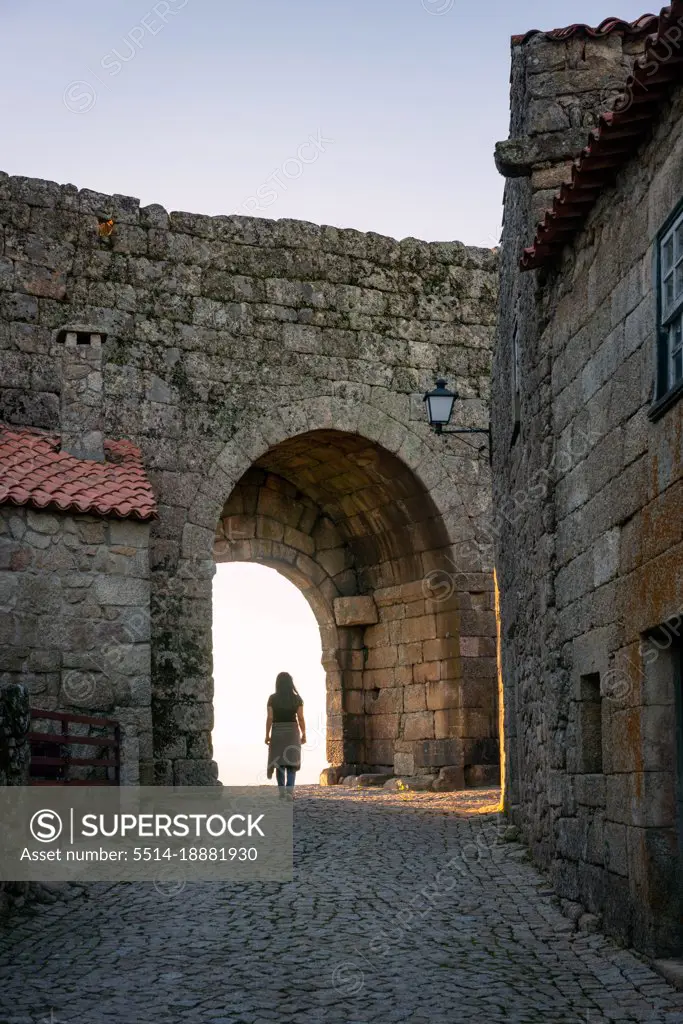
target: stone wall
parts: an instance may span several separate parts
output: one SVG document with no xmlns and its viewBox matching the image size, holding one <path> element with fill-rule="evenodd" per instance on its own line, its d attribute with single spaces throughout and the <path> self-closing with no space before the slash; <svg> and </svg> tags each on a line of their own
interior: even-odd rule
<svg viewBox="0 0 683 1024">
<path fill-rule="evenodd" d="M 22 686 L 4 683 L 0 687 L 0 786 L 27 784 L 30 753 L 27 736 L 30 726 L 28 691 Z"/>
<path fill-rule="evenodd" d="M 0 419 L 56 430 L 59 418 L 59 334 L 82 325 L 102 338 L 103 418 L 92 423 L 108 437 L 127 437 L 139 445 L 161 507 L 150 545 L 154 739 L 157 781 L 204 783 L 216 778 L 209 741 L 212 726 L 211 583 L 216 557 L 216 531 L 230 497 L 253 467 L 284 480 L 331 521 L 343 542 L 329 558 L 289 521 L 300 499 L 289 493 L 281 540 L 255 532 L 275 526 L 254 521 L 254 534 L 220 557 L 270 558 L 279 543 L 287 549 L 279 565 L 308 558 L 299 584 L 328 596 L 319 605 L 319 623 L 326 630 L 330 599 L 415 584 L 410 601 L 424 586 L 430 600 L 461 593 L 464 613 L 469 599 L 487 622 L 481 627 L 488 639 L 496 635 L 493 611 L 483 606 L 493 566 L 476 541 L 490 514 L 490 479 L 486 457 L 467 438 L 435 438 L 425 422 L 422 394 L 443 374 L 460 394 L 457 418 L 462 425 L 486 427 L 496 288 L 496 253 L 455 243 L 425 243 L 297 222 L 168 213 L 157 205 L 140 209 L 137 200 L 29 179 L 0 177 L 0 346 L 5 369 L 0 396 Z M 495 740 L 495 730 L 472 736 L 481 698 L 472 697 L 471 714 L 461 714 L 463 689 L 477 690 L 475 658 L 463 655 L 458 674 L 417 682 L 411 665 L 391 665 L 390 689 L 454 682 L 451 706 L 418 710 L 392 699 L 392 710 L 372 698 L 381 661 L 398 659 L 399 639 L 358 626 L 354 635 L 331 636 L 326 664 L 331 707 L 329 722 L 335 762 L 363 762 L 370 743 L 376 764 L 417 728 L 435 747 L 439 759 L 453 756 L 451 740 Z M 450 642 L 440 670 L 453 673 L 457 618 L 443 614 L 401 629 L 406 643 Z M 365 728 L 370 706 L 396 734 L 385 737 Z M 437 720 L 410 716 L 452 711 L 447 735 L 436 739 Z M 440 573 L 447 586 L 432 587 L 433 573 Z M 365 696 L 353 694 L 363 671 Z M 372 668 L 360 667 L 365 648 Z M 344 557 L 341 569 L 328 560 Z"/>
<path fill-rule="evenodd" d="M 423 773 L 434 773 L 445 766 L 461 769 L 463 785 L 471 779 L 471 767 L 499 764 L 495 638 L 490 632 L 494 608 L 493 580 L 490 574 L 469 573 L 466 588 L 436 594 L 423 581 L 377 590 L 374 595 L 380 622 L 365 632 L 366 642 L 370 647 L 364 675 L 366 712 L 381 715 L 370 719 L 370 728 L 394 741 L 395 754 L 392 760 L 397 774 L 413 776 Z M 387 667 L 397 666 L 392 674 Z"/>
<path fill-rule="evenodd" d="M 0 589 L 3 605 L 0 621 L 0 685 L 20 684 L 27 689 L 32 707 L 116 718 L 121 723 L 123 736 L 123 782 L 138 782 L 140 761 L 143 775 L 149 778 L 152 755 L 151 714 L 148 524 L 78 515 L 55 514 L 18 507 L 0 507 Z"/>
<path fill-rule="evenodd" d="M 27 736 L 30 726 L 29 703 L 28 692 L 23 686 L 0 684 L 0 786 L 15 785 L 26 785 L 28 780 L 30 752 Z M 14 902 L 17 892 L 27 888 L 16 883 L 0 881 L 0 923 Z"/>
<path fill-rule="evenodd" d="M 683 607 L 683 548 L 681 532 L 681 403 L 653 422 L 648 415 L 654 392 L 656 313 L 653 255 L 655 235 L 680 198 L 683 175 L 683 95 L 679 89 L 671 106 L 665 104 L 653 138 L 602 193 L 583 231 L 566 247 L 559 267 L 521 275 L 518 259 L 533 235 L 539 175 L 554 176 L 561 146 L 573 147 L 571 132 L 558 126 L 555 150 L 506 184 L 500 308 L 492 388 L 494 446 L 494 517 L 501 604 L 508 807 L 540 863 L 549 868 L 558 894 L 602 916 L 608 932 L 650 953 L 671 954 L 680 952 L 681 919 L 676 762 L 681 740 L 676 723 L 680 670 L 680 618 Z M 513 59 L 513 125 L 529 116 L 530 91 L 519 84 L 539 78 L 527 64 L 538 46 L 546 63 L 566 61 L 571 48 L 543 39 L 520 49 Z M 598 82 L 610 53 L 619 54 L 618 36 L 609 44 L 584 43 L 594 53 L 590 80 Z"/>
<path fill-rule="evenodd" d="M 495 158 L 499 171 L 509 179 L 522 179 L 518 190 L 508 181 L 507 192 L 530 191 L 530 208 L 527 229 L 531 230 L 542 217 L 562 183 L 570 180 L 573 160 L 587 144 L 589 131 L 597 125 L 599 115 L 608 109 L 614 101 L 625 97 L 624 85 L 636 58 L 643 53 L 646 36 L 626 37 L 617 32 L 595 40 L 579 33 L 563 41 L 538 33 L 523 43 L 513 40 L 511 64 L 511 113 L 509 138 L 497 144 Z M 509 206 L 506 201 L 506 219 L 509 223 Z"/>
</svg>

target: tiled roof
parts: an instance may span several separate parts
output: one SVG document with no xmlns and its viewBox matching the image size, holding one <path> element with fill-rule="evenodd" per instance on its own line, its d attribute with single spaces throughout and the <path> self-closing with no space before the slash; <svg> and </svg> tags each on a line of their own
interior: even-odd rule
<svg viewBox="0 0 683 1024">
<path fill-rule="evenodd" d="M 674 46 L 667 38 L 667 32 L 678 32 L 683 26 L 683 0 L 675 0 L 671 5 L 663 9 L 658 20 L 658 32 L 647 41 L 644 55 L 636 64 L 612 110 L 600 116 L 598 126 L 591 131 L 587 145 L 574 163 L 571 182 L 562 186 L 550 209 L 538 227 L 533 244 L 524 250 L 520 266 L 525 270 L 538 268 L 556 257 L 567 243 L 581 228 L 604 187 L 613 181 L 619 169 L 630 160 L 648 134 L 673 83 L 683 81 L 683 45 Z"/>
<path fill-rule="evenodd" d="M 646 14 L 631 22 L 616 18 L 607 18 L 596 27 L 591 27 L 585 24 L 578 23 L 562 28 L 546 31 L 534 29 L 520 35 L 513 35 L 512 40 L 513 45 L 522 45 L 534 36 L 541 35 L 549 39 L 564 41 L 575 36 L 583 36 L 591 38 L 601 38 L 614 33 L 620 33 L 626 36 L 639 36 L 645 33 L 652 33 L 657 30 L 659 18 L 655 15 Z"/>
<path fill-rule="evenodd" d="M 0 503 L 44 509 L 148 520 L 156 517 L 156 500 L 142 462 L 140 449 L 126 440 L 104 442 L 106 461 L 102 463 L 80 459 L 60 450 L 60 437 L 27 428 L 18 428 L 0 424 Z"/>
</svg>

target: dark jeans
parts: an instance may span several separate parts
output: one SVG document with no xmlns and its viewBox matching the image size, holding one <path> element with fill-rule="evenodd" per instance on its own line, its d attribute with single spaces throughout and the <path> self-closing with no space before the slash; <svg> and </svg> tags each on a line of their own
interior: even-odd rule
<svg viewBox="0 0 683 1024">
<path fill-rule="evenodd" d="M 285 786 L 294 788 L 297 768 L 282 766 L 276 766 L 276 773 L 277 785 L 281 787 Z"/>
</svg>

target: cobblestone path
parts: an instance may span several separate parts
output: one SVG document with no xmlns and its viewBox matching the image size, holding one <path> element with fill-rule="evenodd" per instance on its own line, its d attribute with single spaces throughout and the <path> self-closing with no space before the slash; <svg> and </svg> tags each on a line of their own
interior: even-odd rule
<svg viewBox="0 0 683 1024">
<path fill-rule="evenodd" d="M 35 913 L 14 916 L 11 929 L 0 929 L 0 1023 L 7 1024 L 392 1024 L 396 1022 L 504 1024 L 595 1024 L 602 1021 L 683 1022 L 683 998 L 631 953 L 619 950 L 601 936 L 577 933 L 556 907 L 545 881 L 526 861 L 519 845 L 496 842 L 498 821 L 493 790 L 454 795 L 369 793 L 311 788 L 299 789 L 295 803 L 295 881 L 287 884 L 188 885 L 180 892 L 162 894 L 150 883 L 92 887 L 88 898 L 39 907 Z"/>
</svg>

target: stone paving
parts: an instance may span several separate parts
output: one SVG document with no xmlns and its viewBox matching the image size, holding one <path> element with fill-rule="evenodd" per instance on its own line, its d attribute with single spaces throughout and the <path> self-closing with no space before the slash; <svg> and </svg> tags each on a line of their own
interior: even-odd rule
<svg viewBox="0 0 683 1024">
<path fill-rule="evenodd" d="M 500 842 L 501 823 L 495 812 L 498 792 L 481 790 L 460 794 L 396 793 L 301 787 L 295 801 L 295 880 L 289 884 L 189 884 L 179 892 L 159 892 L 152 883 L 90 887 L 88 898 L 39 907 L 35 912 L 13 915 L 11 931 L 0 929 L 0 1024 L 391 1024 L 398 1022 L 497 1024 L 596 1024 L 603 1021 L 683 1023 L 683 998 L 638 958 L 597 934 L 580 934 L 560 912 L 546 881 L 527 861 L 519 844 Z"/>
</svg>

